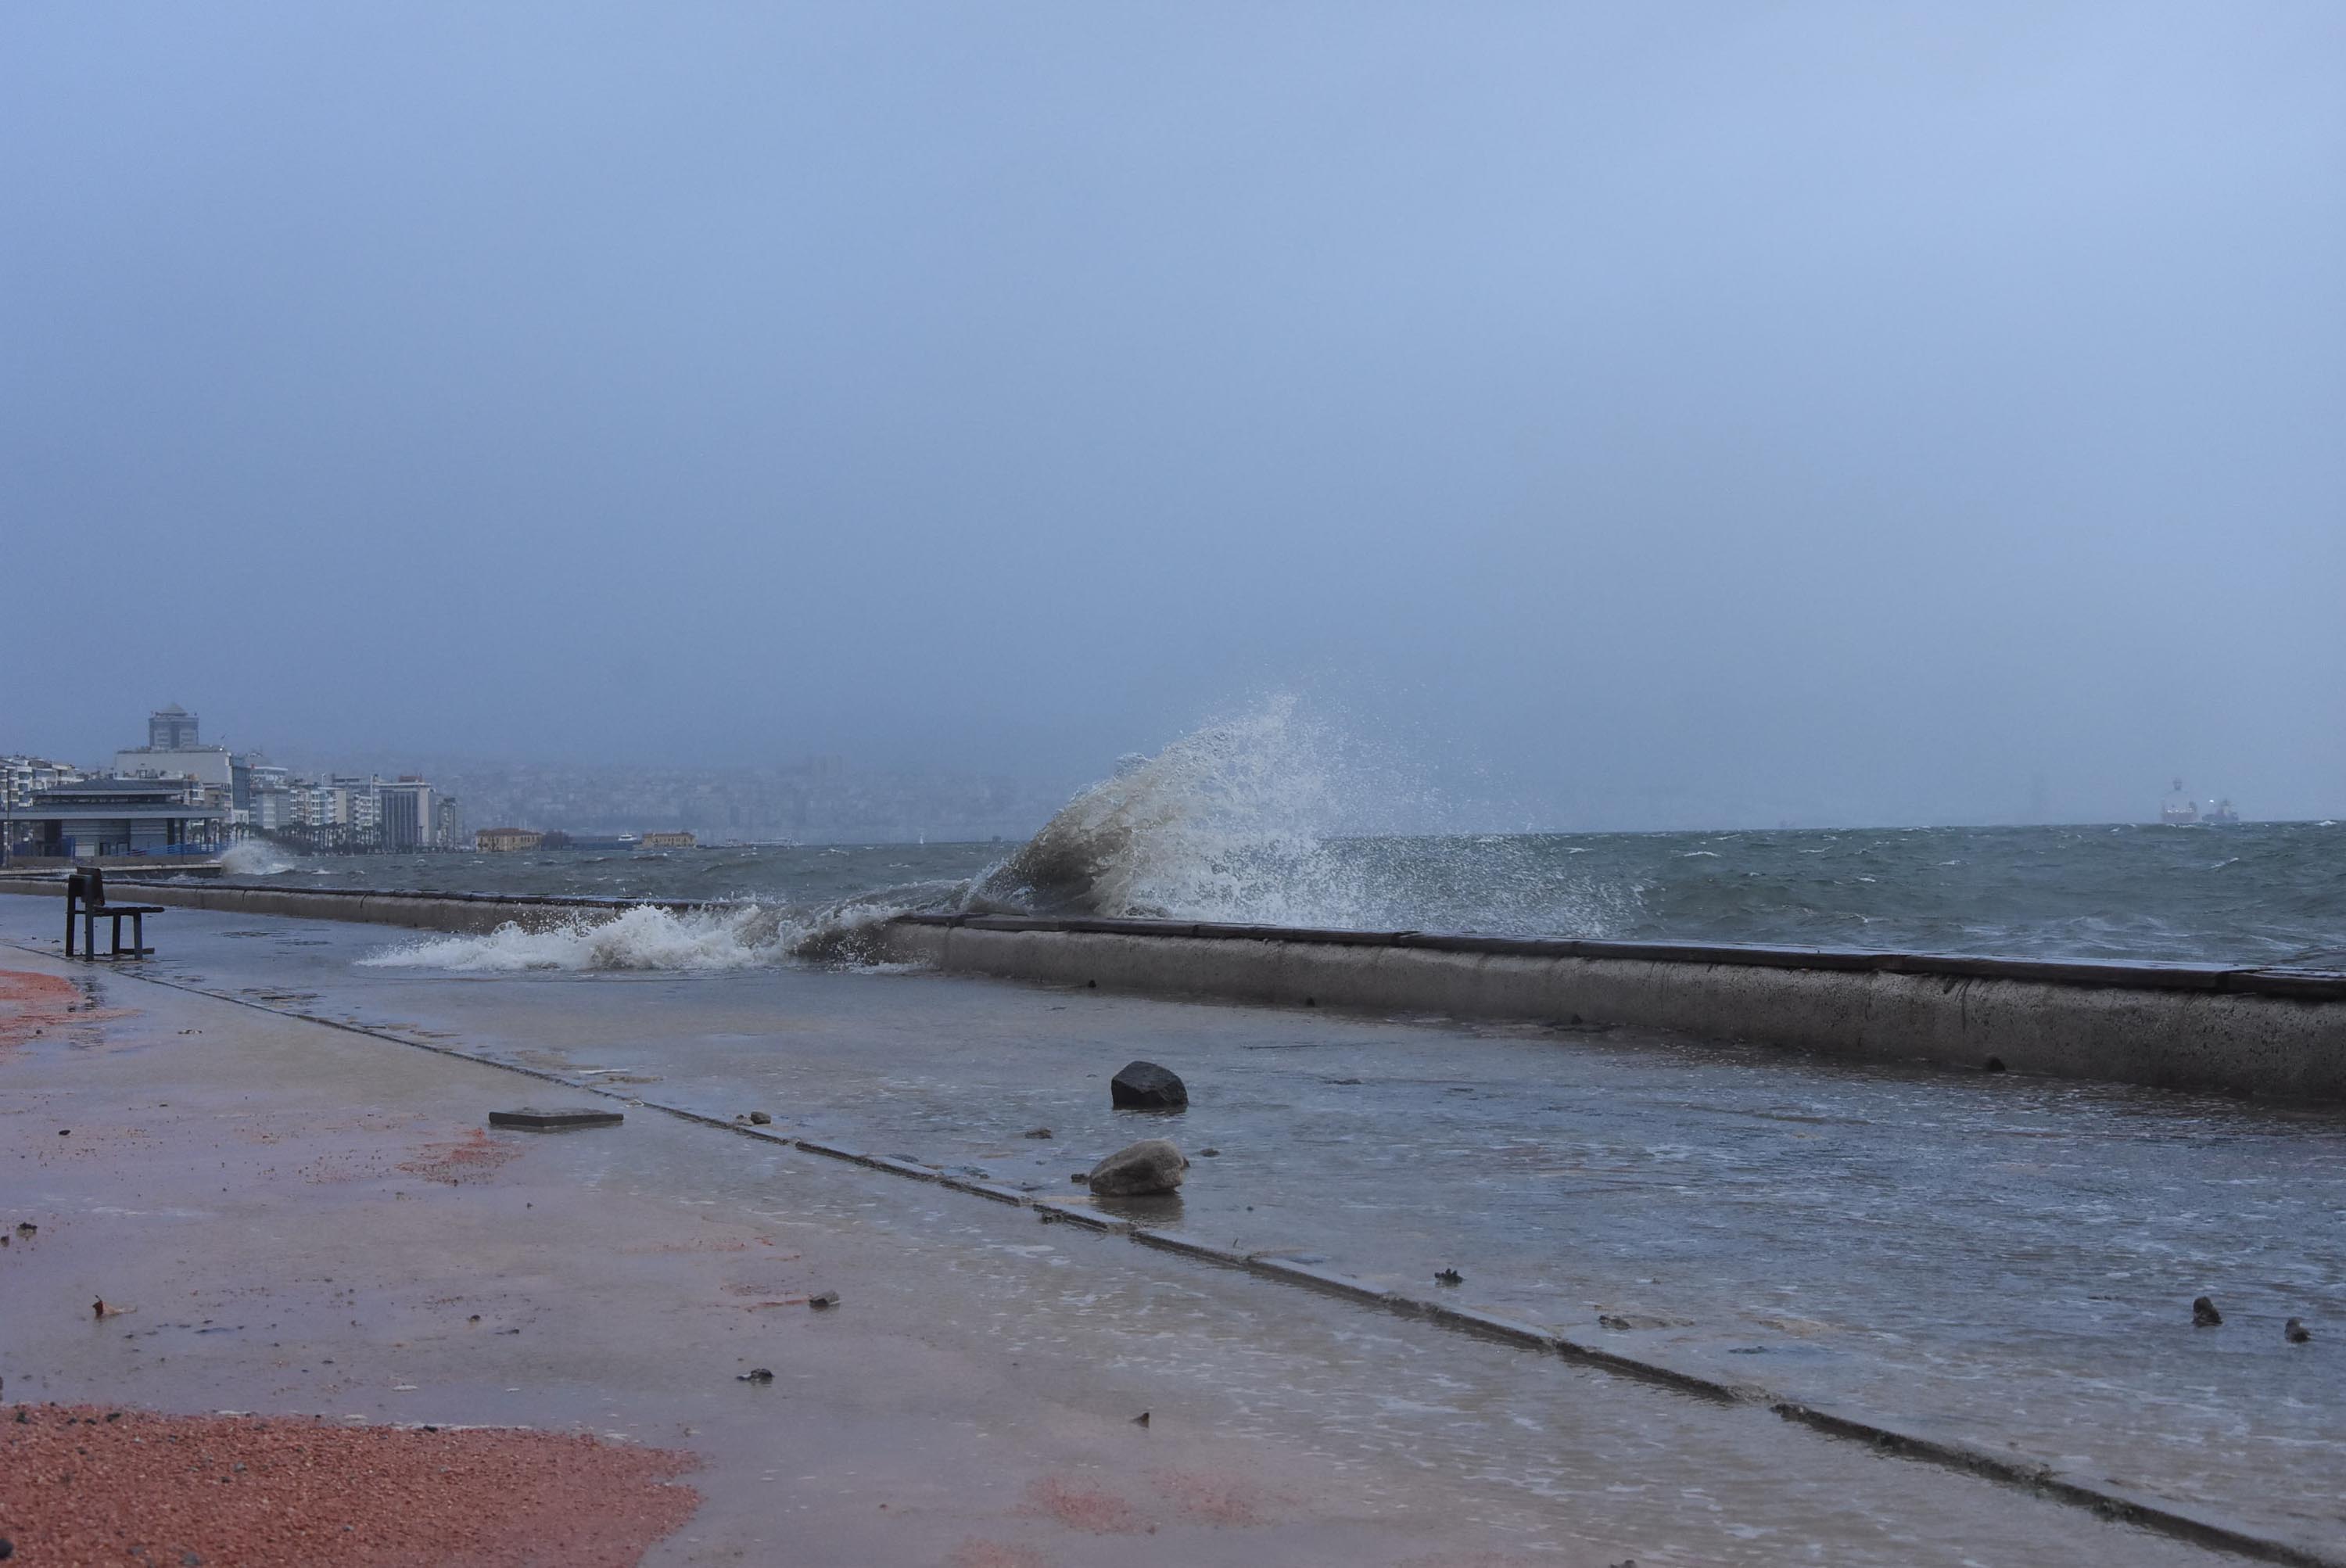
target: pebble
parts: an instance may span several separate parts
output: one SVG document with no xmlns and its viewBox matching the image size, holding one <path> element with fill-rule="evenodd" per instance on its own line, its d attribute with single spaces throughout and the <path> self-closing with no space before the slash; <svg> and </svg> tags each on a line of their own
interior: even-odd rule
<svg viewBox="0 0 2346 1568">
<path fill-rule="evenodd" d="M 2290 1344 L 2303 1344 L 2310 1341 L 2311 1336 L 2310 1330 L 2304 1326 L 2300 1319 L 2292 1317 L 2287 1319 L 2284 1328 L 2284 1339 Z"/>
<path fill-rule="evenodd" d="M 2194 1299 L 2192 1309 L 2194 1326 L 2200 1328 L 2220 1326 L 2223 1320 L 2221 1315 L 2209 1297 L 2204 1295 Z"/>
</svg>

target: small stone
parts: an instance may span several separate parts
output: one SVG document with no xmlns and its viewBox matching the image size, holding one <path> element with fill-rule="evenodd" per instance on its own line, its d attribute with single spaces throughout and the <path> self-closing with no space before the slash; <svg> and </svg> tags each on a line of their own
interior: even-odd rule
<svg viewBox="0 0 2346 1568">
<path fill-rule="evenodd" d="M 1453 1268 L 1445 1268 L 1434 1276 L 1435 1282 L 1444 1286 L 1453 1287 L 1463 1285 L 1464 1276 Z"/>
<path fill-rule="evenodd" d="M 1198 1151 L 1199 1157 L 1219 1157 L 1222 1152 L 1217 1147 L 1207 1147 Z"/>
<path fill-rule="evenodd" d="M 1071 1173 L 1069 1180 L 1073 1183 L 1079 1184 L 1087 1183 L 1090 1173 L 1079 1171 Z"/>
<path fill-rule="evenodd" d="M 15 1227 L 16 1235 L 28 1239 L 37 1233 L 38 1227 L 34 1221 L 21 1221 Z"/>
<path fill-rule="evenodd" d="M 1145 1410 L 1131 1420 L 1131 1424 L 1146 1429 L 1150 1425 L 1151 1415 L 1148 1410 Z"/>
<path fill-rule="evenodd" d="M 2200 1328 L 2220 1326 L 2223 1320 L 2221 1315 L 2209 1297 L 2204 1295 L 2196 1298 L 2192 1304 L 2193 1322 L 2195 1327 Z"/>
<path fill-rule="evenodd" d="M 770 1369 L 755 1368 L 745 1373 L 738 1376 L 737 1380 L 757 1384 L 770 1384 L 774 1379 L 774 1374 Z"/>
<path fill-rule="evenodd" d="M 2310 1331 L 2299 1319 L 2293 1317 L 2287 1319 L 2284 1328 L 2284 1338 L 2287 1343 L 2302 1344 L 2310 1342 L 2311 1336 Z"/>
<path fill-rule="evenodd" d="M 1160 1065 L 1145 1061 L 1134 1061 L 1117 1073 L 1111 1082 L 1112 1105 L 1118 1109 L 1176 1111 L 1185 1109 L 1189 1102 L 1185 1084 L 1178 1075 Z"/>
<path fill-rule="evenodd" d="M 761 1110 L 753 1110 L 749 1115 L 749 1119 L 751 1124 L 760 1125 L 770 1125 L 772 1118 L 769 1113 Z"/>
<path fill-rule="evenodd" d="M 1027 1130 L 1023 1135 L 1029 1139 L 1052 1139 L 1055 1135 L 1053 1130 L 1047 1126 L 1037 1126 Z"/>
<path fill-rule="evenodd" d="M 1111 1196 L 1155 1196 L 1172 1193 L 1180 1186 L 1189 1162 L 1170 1141 L 1150 1138 L 1134 1144 L 1101 1160 L 1085 1177 L 1094 1194 Z"/>
<path fill-rule="evenodd" d="M 837 1307 L 841 1299 L 839 1293 L 834 1290 L 828 1290 L 810 1296 L 807 1303 L 812 1310 L 827 1310 Z"/>
</svg>

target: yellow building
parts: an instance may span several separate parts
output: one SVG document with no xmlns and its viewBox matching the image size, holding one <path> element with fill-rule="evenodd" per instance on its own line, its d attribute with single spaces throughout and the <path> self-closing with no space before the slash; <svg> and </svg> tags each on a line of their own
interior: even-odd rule
<svg viewBox="0 0 2346 1568">
<path fill-rule="evenodd" d="M 697 847 L 696 834 L 688 830 L 662 832 L 646 832 L 638 839 L 639 847 L 645 849 L 689 849 Z"/>
<path fill-rule="evenodd" d="M 529 850 L 540 848 L 544 836 L 540 831 L 514 828 L 492 828 L 480 830 L 476 835 L 476 847 L 481 852 L 500 853 Z"/>
</svg>

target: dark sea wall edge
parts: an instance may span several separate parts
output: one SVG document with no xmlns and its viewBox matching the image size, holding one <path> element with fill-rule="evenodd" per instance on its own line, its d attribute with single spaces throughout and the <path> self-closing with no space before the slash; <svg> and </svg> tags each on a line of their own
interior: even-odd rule
<svg viewBox="0 0 2346 1568">
<path fill-rule="evenodd" d="M 945 971 L 1146 994 L 1202 996 L 1258 1004 L 1665 1030 L 1704 1040 L 1756 1044 L 1860 1060 L 1908 1062 L 2300 1100 L 2346 1101 L 2346 973 L 2275 968 L 2031 960 L 1820 949 L 1498 938 L 1153 921 L 906 914 L 886 922 L 882 945 L 889 958 Z M 647 901 L 677 912 L 712 906 L 689 901 L 276 888 L 113 878 L 110 885 L 148 902 L 247 914 L 363 921 L 440 932 L 480 934 L 511 922 L 535 930 L 610 915 Z M 0 879 L 0 891 L 58 895 L 57 880 Z"/>
<path fill-rule="evenodd" d="M 2057 962 L 1828 950 L 1504 939 L 1146 921 L 909 915 L 888 925 L 890 956 L 939 969 L 1128 993 L 1209 996 L 1244 1003 L 1581 1025 L 1624 1025 L 1862 1060 L 1899 1061 L 2304 1100 L 2346 1100 L 2346 974 L 2217 966 Z"/>
</svg>

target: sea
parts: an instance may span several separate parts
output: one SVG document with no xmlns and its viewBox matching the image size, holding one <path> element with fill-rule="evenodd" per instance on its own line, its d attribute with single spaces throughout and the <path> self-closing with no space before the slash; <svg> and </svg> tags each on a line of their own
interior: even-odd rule
<svg viewBox="0 0 2346 1568">
<path fill-rule="evenodd" d="M 226 870 L 234 880 L 261 883 L 705 901 L 718 908 L 679 915 L 648 907 L 613 926 L 427 942 L 417 959 L 442 968 L 723 969 L 852 953 L 841 933 L 905 911 L 1073 914 L 1524 936 L 1782 945 L 2033 957 L 2346 968 L 2346 829 L 2334 820 L 2184 826 L 2129 823 L 1576 833 L 1425 832 L 1364 827 L 1398 799 L 1422 812 L 1426 798 L 1357 766 L 1288 709 L 1273 707 L 1198 730 L 1153 757 L 1133 757 L 1074 798 L 1026 842 L 714 846 L 689 850 L 297 857 L 261 842 L 232 849 Z"/>
</svg>

